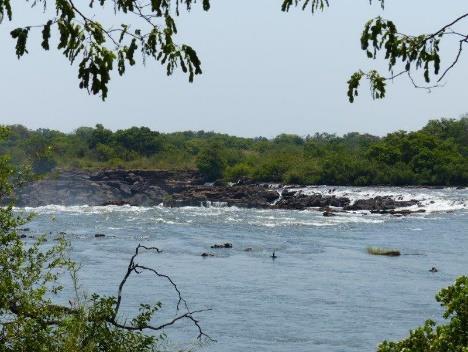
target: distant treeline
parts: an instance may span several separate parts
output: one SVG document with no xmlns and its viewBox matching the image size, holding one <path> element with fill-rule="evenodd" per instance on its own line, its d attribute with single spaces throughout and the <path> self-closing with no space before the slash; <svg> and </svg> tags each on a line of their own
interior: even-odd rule
<svg viewBox="0 0 468 352">
<path fill-rule="evenodd" d="M 164 169 L 180 170 L 185 169 L 199 169 L 208 180 L 223 179 L 233 182 L 243 177 L 258 181 L 294 184 L 361 185 L 468 185 L 468 116 L 457 120 L 453 119 L 432 120 L 423 128 L 416 132 L 399 131 L 380 137 L 352 132 L 340 137 L 334 134 L 322 133 L 304 137 L 288 134 L 282 134 L 272 139 L 262 138 L 244 138 L 204 131 L 192 132 L 160 133 L 145 127 L 134 127 L 114 132 L 99 124 L 94 128 L 82 127 L 69 134 L 47 129 L 30 130 L 20 125 L 9 126 L 11 131 L 8 137 L 0 143 L 0 153 L 10 155 L 15 162 L 29 162 L 35 172 L 46 173 L 57 167 L 91 169 L 95 168 Z"/>
</svg>

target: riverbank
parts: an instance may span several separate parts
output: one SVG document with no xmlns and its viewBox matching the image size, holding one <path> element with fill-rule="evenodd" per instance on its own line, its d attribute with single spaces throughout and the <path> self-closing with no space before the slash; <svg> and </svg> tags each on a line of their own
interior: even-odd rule
<svg viewBox="0 0 468 352">
<path fill-rule="evenodd" d="M 333 216 L 337 213 L 348 211 L 367 211 L 372 213 L 391 214 L 399 216 L 426 211 L 419 200 L 405 197 L 397 192 L 378 195 L 374 194 L 361 194 L 356 198 L 342 192 L 337 192 L 335 187 L 313 187 L 289 186 L 255 183 L 244 178 L 235 183 L 206 183 L 202 175 L 196 171 L 136 170 L 108 169 L 96 171 L 74 170 L 62 171 L 31 183 L 17 191 L 17 207 L 35 207 L 53 204 L 60 205 L 88 205 L 93 206 L 116 205 L 149 206 L 163 205 L 167 207 L 202 206 L 213 204 L 245 208 L 302 210 L 310 208 L 321 210 L 324 216 Z"/>
</svg>

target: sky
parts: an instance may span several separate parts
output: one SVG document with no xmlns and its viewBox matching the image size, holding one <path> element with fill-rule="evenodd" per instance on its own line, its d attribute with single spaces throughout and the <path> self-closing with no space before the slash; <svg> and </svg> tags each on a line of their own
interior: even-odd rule
<svg viewBox="0 0 468 352">
<path fill-rule="evenodd" d="M 197 4 L 191 14 L 184 14 L 177 19 L 179 32 L 177 41 L 192 44 L 202 61 L 204 73 L 191 84 L 182 73 L 167 77 L 159 63 L 150 61 L 146 66 L 139 65 L 128 70 L 125 76 L 113 75 L 108 99 L 104 102 L 78 88 L 77 65 L 73 66 L 56 50 L 45 52 L 41 49 L 39 38 L 29 45 L 29 54 L 18 61 L 14 52 L 14 42 L 9 37 L 10 30 L 17 25 L 37 24 L 41 9 L 16 8 L 16 19 L 12 24 L 5 21 L 0 25 L 0 124 L 22 124 L 30 128 L 49 128 L 70 132 L 81 126 L 93 126 L 99 123 L 113 130 L 137 126 L 146 126 L 158 131 L 207 130 L 248 137 L 259 136 L 272 137 L 281 133 L 293 133 L 303 136 L 317 132 L 344 134 L 353 131 L 382 135 L 397 130 L 417 130 L 430 119 L 444 117 L 457 118 L 468 112 L 468 54 L 462 57 L 457 67 L 448 75 L 444 86 L 429 93 L 415 88 L 404 78 L 389 84 L 387 96 L 384 100 L 373 101 L 366 82 L 362 86 L 359 97 L 353 105 L 347 101 L 346 82 L 351 74 L 358 69 L 385 68 L 383 60 L 369 60 L 360 48 L 360 35 L 366 20 L 379 15 L 394 21 L 401 32 L 412 33 L 433 32 L 468 10 L 463 0 L 438 1 L 434 0 L 387 0 L 385 11 L 377 4 L 370 6 L 368 0 L 334 0 L 325 12 L 313 14 L 296 9 L 286 14 L 280 11 L 281 0 L 251 0 L 221 1 L 211 0 L 212 8 L 205 14 Z M 455 46 L 447 44 L 444 59 L 448 61 L 456 55 Z M 468 32 L 468 20 L 457 28 Z"/>
</svg>

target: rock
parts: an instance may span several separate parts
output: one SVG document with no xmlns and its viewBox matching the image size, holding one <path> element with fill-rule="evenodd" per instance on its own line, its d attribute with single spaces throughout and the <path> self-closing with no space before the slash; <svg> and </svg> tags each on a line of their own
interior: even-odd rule
<svg viewBox="0 0 468 352">
<path fill-rule="evenodd" d="M 254 250 L 250 247 L 244 249 L 245 252 L 250 252 Z"/>
<path fill-rule="evenodd" d="M 123 200 L 113 200 L 111 201 L 107 201 L 101 204 L 103 206 L 110 206 L 108 205 L 121 206 L 128 205 L 128 202 L 127 202 Z"/>
<path fill-rule="evenodd" d="M 105 237 L 105 234 L 97 233 L 96 235 L 95 233 L 95 238 L 101 238 Z"/>
<path fill-rule="evenodd" d="M 438 271 L 438 269 L 436 267 L 432 267 L 429 271 L 433 273 L 439 272 Z"/>
<path fill-rule="evenodd" d="M 224 180 L 220 179 L 218 180 L 216 180 L 213 184 L 213 186 L 223 187 L 227 186 L 227 184 Z"/>
<path fill-rule="evenodd" d="M 194 206 L 203 206 L 209 202 L 214 203 L 221 203 L 227 206 L 234 206 L 246 208 L 269 208 L 273 202 L 279 198 L 278 192 L 263 188 L 258 185 L 224 187 L 218 186 L 207 186 L 191 186 L 184 189 L 183 191 L 171 194 L 170 199 L 164 199 L 163 206 L 173 207 Z"/>
<path fill-rule="evenodd" d="M 22 239 L 26 238 L 28 237 L 24 234 L 21 234 L 20 237 Z"/>
<path fill-rule="evenodd" d="M 364 210 L 377 211 L 392 210 L 398 208 L 407 207 L 419 204 L 419 201 L 415 200 L 403 201 L 395 200 L 388 196 L 377 196 L 377 197 L 365 199 L 361 199 L 357 200 L 352 204 L 344 207 L 344 210 Z"/>
<path fill-rule="evenodd" d="M 242 176 L 237 180 L 236 185 L 251 185 L 255 183 L 252 179 L 248 178 L 249 177 Z"/>
<path fill-rule="evenodd" d="M 226 249 L 231 248 L 233 247 L 231 243 L 227 243 L 223 244 L 216 244 L 211 246 L 211 248 L 215 249 L 226 248 Z"/>
<path fill-rule="evenodd" d="M 350 202 L 349 198 L 343 197 L 337 197 L 334 195 L 324 195 L 317 193 L 310 195 L 303 194 L 299 192 L 283 191 L 282 199 L 277 202 L 275 206 L 276 208 L 285 209 L 290 209 L 303 210 L 309 208 L 318 207 L 318 208 L 331 206 L 336 207 L 344 207 L 349 206 Z"/>
<path fill-rule="evenodd" d="M 214 257 L 214 255 L 213 254 L 204 252 L 204 253 L 201 254 L 202 257 Z"/>
<path fill-rule="evenodd" d="M 400 256 L 401 254 L 399 250 L 395 249 L 382 248 L 374 247 L 369 247 L 367 250 L 368 254 L 375 255 L 390 256 L 394 257 L 395 256 Z"/>
<path fill-rule="evenodd" d="M 329 217 L 336 216 L 336 214 L 335 214 L 331 211 L 326 211 L 321 214 L 325 217 Z"/>
<path fill-rule="evenodd" d="M 57 233 L 60 235 L 66 235 L 66 232 L 60 231 L 62 232 Z"/>
<path fill-rule="evenodd" d="M 404 209 L 400 210 L 396 210 L 390 209 L 392 210 L 371 210 L 370 212 L 374 214 L 389 214 L 395 216 L 405 216 L 417 213 L 423 213 L 427 210 L 423 209 L 413 210 Z"/>
<path fill-rule="evenodd" d="M 23 232 L 29 232 L 30 230 L 30 228 L 20 228 L 19 230 Z"/>
<path fill-rule="evenodd" d="M 16 190 L 17 206 L 41 206 L 50 204 L 67 205 L 90 205 L 94 206 L 105 205 L 121 205 L 128 204 L 132 205 L 149 206 L 160 204 L 165 194 L 171 194 L 199 184 L 201 177 L 197 171 L 134 170 L 123 170 L 119 169 L 109 170 L 105 169 L 97 172 L 92 172 L 81 170 L 59 170 L 58 175 L 32 182 L 20 189 Z"/>
</svg>

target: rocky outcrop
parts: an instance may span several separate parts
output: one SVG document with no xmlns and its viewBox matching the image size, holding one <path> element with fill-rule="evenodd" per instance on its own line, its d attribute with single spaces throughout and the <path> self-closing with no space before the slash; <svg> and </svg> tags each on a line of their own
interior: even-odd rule
<svg viewBox="0 0 468 352">
<path fill-rule="evenodd" d="M 196 171 L 132 170 L 102 170 L 97 172 L 83 171 L 64 171 L 27 185 L 16 192 L 18 206 L 41 206 L 50 204 L 65 205 L 117 205 L 152 206 L 162 204 L 168 207 L 197 206 L 215 204 L 248 208 L 264 208 L 301 210 L 315 208 L 323 212 L 323 216 L 333 216 L 336 212 L 366 210 L 374 213 L 398 215 L 407 215 L 414 211 L 398 209 L 419 204 L 416 200 L 405 201 L 386 196 L 357 200 L 353 203 L 349 198 L 333 195 L 331 191 L 326 194 L 316 193 L 308 194 L 296 189 L 279 187 L 273 188 L 263 184 L 257 184 L 245 178 L 234 184 L 228 184 L 221 182 L 206 184 L 202 176 Z"/>
<path fill-rule="evenodd" d="M 18 206 L 41 206 L 50 204 L 67 205 L 122 205 L 127 204 L 141 206 L 150 206 L 160 204 L 166 196 L 192 186 L 203 183 L 202 177 L 196 172 L 175 172 L 155 170 L 151 171 L 143 170 L 102 170 L 97 172 L 77 171 L 64 171 L 27 185 L 16 192 Z"/>
<path fill-rule="evenodd" d="M 392 210 L 398 208 L 413 206 L 418 204 L 418 200 L 412 200 L 406 201 L 400 200 L 396 200 L 388 196 L 378 196 L 373 198 L 356 200 L 353 204 L 345 206 L 343 210 L 368 210 L 377 212 L 380 211 Z"/>
<path fill-rule="evenodd" d="M 275 205 L 276 208 L 283 209 L 290 209 L 303 210 L 307 208 L 313 207 L 317 207 L 321 208 L 326 207 L 340 207 L 342 208 L 348 206 L 350 203 L 350 199 L 345 197 L 337 197 L 333 195 L 324 195 L 317 193 L 311 195 L 307 195 L 300 192 L 296 192 L 288 190 L 284 190 L 281 198 Z"/>
<path fill-rule="evenodd" d="M 271 206 L 271 203 L 278 199 L 279 195 L 277 191 L 267 189 L 259 185 L 235 185 L 231 186 L 206 186 L 188 187 L 180 193 L 174 193 L 163 202 L 164 206 L 171 207 L 196 206 L 205 205 L 216 203 L 223 204 L 227 206 L 236 206 L 246 208 L 267 208 Z"/>
</svg>

